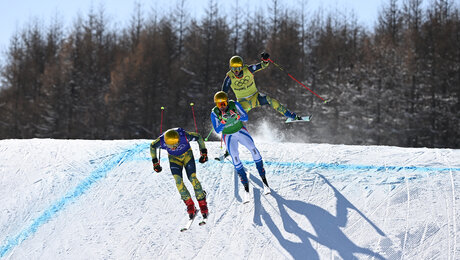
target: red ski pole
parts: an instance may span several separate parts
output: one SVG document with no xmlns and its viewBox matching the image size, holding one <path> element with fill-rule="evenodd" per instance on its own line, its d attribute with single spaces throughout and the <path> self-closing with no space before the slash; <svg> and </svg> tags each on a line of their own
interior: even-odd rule
<svg viewBox="0 0 460 260">
<path fill-rule="evenodd" d="M 282 71 L 284 72 L 291 78 L 306 89 L 308 90 L 319 98 L 325 103 L 329 102 L 329 100 L 326 100 L 324 99 L 316 93 L 306 86 L 296 79 L 289 73 L 283 69 L 280 65 L 276 63 L 272 60 L 269 57 L 267 60 L 274 64 L 277 67 Z"/>
<path fill-rule="evenodd" d="M 190 104 L 192 111 L 194 122 L 195 127 L 196 131 L 196 133 L 198 133 L 196 121 L 195 114 L 193 106 L 194 106 L 194 103 L 193 102 L 191 103 Z"/>
</svg>

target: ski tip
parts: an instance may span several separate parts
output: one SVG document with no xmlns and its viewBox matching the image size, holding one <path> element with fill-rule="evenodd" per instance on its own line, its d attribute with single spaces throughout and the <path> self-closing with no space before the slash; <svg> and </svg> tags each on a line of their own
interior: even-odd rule
<svg viewBox="0 0 460 260">
<path fill-rule="evenodd" d="M 186 228 L 182 228 L 181 227 L 180 232 L 183 232 L 189 229 Z"/>
</svg>

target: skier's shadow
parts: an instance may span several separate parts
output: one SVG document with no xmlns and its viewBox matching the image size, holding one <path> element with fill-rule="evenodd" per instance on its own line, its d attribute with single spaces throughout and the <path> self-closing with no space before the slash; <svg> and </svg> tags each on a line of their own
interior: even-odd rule
<svg viewBox="0 0 460 260">
<path fill-rule="evenodd" d="M 275 224 L 271 216 L 262 208 L 260 192 L 257 192 L 258 188 L 254 188 L 254 201 L 255 205 L 254 216 L 254 223 L 258 225 L 262 225 L 261 217 L 279 242 L 291 255 L 295 259 L 319 259 L 319 255 L 311 244 L 311 239 L 318 243 L 338 252 L 342 259 L 357 259 L 356 253 L 367 255 L 379 259 L 386 259 L 381 255 L 374 252 L 369 249 L 360 247 L 353 243 L 343 232 L 340 227 L 346 227 L 347 219 L 348 209 L 354 210 L 370 224 L 380 236 L 387 236 L 350 202 L 323 176 L 318 174 L 333 190 L 337 199 L 336 214 L 338 216 L 333 216 L 330 212 L 318 206 L 298 200 L 287 200 L 273 190 L 270 195 L 276 200 L 283 223 L 284 231 L 294 234 L 299 238 L 301 242 L 293 242 L 285 238 L 281 232 L 279 227 Z M 315 235 L 301 228 L 295 220 L 287 212 L 287 208 L 306 217 L 311 224 L 316 234 Z M 262 188 L 262 183 L 256 176 L 251 176 L 251 181 Z"/>
</svg>

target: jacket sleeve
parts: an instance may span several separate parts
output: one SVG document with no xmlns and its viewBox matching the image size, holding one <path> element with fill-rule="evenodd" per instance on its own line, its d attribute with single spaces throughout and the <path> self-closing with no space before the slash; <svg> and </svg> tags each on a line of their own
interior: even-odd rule
<svg viewBox="0 0 460 260">
<path fill-rule="evenodd" d="M 256 64 L 250 65 L 248 66 L 248 70 L 253 74 L 266 68 L 270 65 L 269 64 L 268 62 L 263 62 L 263 61 L 261 62 Z"/>
<path fill-rule="evenodd" d="M 221 90 L 227 93 L 228 93 L 229 89 L 230 91 L 231 84 L 231 80 L 229 76 L 227 75 L 222 85 L 222 89 Z"/>
<path fill-rule="evenodd" d="M 160 138 L 155 139 L 151 144 L 150 147 L 150 152 L 152 159 L 153 159 L 157 158 L 156 151 L 156 149 L 160 147 Z"/>
<path fill-rule="evenodd" d="M 217 133 L 221 133 L 225 126 L 225 124 L 222 124 L 216 115 L 212 110 L 210 115 L 213 127 L 216 132 Z"/>
<path fill-rule="evenodd" d="M 239 120 L 243 122 L 249 121 L 248 120 L 248 115 L 239 102 L 235 101 L 235 106 L 236 104 L 237 111 L 240 116 Z"/>
<path fill-rule="evenodd" d="M 196 141 L 198 142 L 200 151 L 206 148 L 204 141 L 201 135 L 197 133 L 193 132 L 186 132 L 186 138 L 190 141 Z"/>
</svg>

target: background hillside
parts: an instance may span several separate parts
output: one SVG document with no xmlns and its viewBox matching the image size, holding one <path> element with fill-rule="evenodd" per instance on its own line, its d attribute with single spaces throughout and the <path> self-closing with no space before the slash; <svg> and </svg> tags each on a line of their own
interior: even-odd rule
<svg viewBox="0 0 460 260">
<path fill-rule="evenodd" d="M 274 127 L 296 135 L 288 140 L 295 142 L 314 142 L 422 147 L 460 147 L 460 19 L 458 3 L 452 0 L 437 0 L 426 2 L 419 0 L 388 0 L 382 6 L 374 26 L 370 28 L 359 24 L 353 12 L 308 10 L 307 1 L 301 1 L 295 10 L 283 8 L 282 1 L 269 1 L 266 7 L 252 13 L 244 11 L 244 3 L 236 1 L 234 10 L 242 11 L 240 16 L 218 9 L 216 1 L 210 0 L 204 16 L 198 20 L 190 15 L 184 7 L 184 1 L 177 1 L 177 8 L 170 12 L 159 13 L 137 4 L 130 23 L 122 28 L 105 13 L 103 8 L 95 9 L 84 15 L 76 15 L 74 23 L 67 28 L 56 19 L 48 25 L 35 21 L 25 25 L 13 35 L 0 68 L 0 138 L 24 138 L 149 139 L 160 134 L 161 106 L 165 107 L 163 129 L 180 126 L 190 130 L 195 129 L 190 103 L 193 101 L 198 131 L 204 136 L 211 130 L 209 112 L 213 105 L 212 97 L 220 88 L 228 68 L 228 59 L 235 54 L 241 55 L 248 64 L 259 62 L 259 52 L 268 51 L 273 59 L 294 76 L 326 99 L 334 99 L 326 105 L 274 66 L 256 74 L 256 82 L 260 91 L 278 99 L 299 114 L 315 114 L 315 120 L 309 125 L 283 125 L 281 116 L 267 108 L 256 109 L 249 115 L 255 119 L 266 118 L 278 123 Z M 249 124 L 255 128 L 258 121 L 251 119 Z"/>
</svg>

